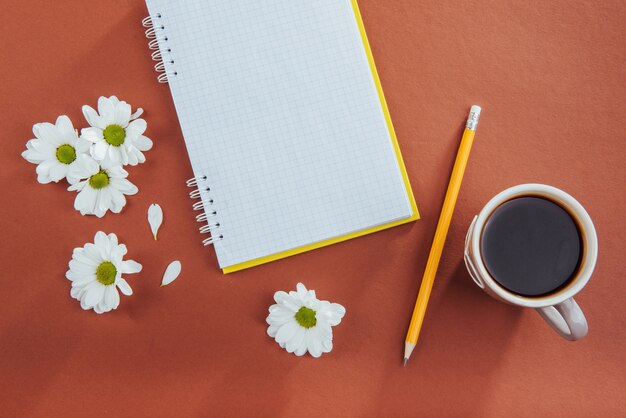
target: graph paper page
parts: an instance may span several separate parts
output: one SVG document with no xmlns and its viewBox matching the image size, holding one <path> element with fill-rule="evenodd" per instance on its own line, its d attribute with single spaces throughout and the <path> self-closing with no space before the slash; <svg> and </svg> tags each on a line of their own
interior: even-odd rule
<svg viewBox="0 0 626 418">
<path fill-rule="evenodd" d="M 350 0 L 208 0 L 186 1 L 148 0 L 148 7 L 155 20 L 173 97 L 194 173 L 198 177 L 206 176 L 206 182 L 200 182 L 205 205 L 210 221 L 220 223 L 213 235 L 223 237 L 214 244 L 222 268 L 407 218 L 412 214 L 411 205 Z"/>
</svg>

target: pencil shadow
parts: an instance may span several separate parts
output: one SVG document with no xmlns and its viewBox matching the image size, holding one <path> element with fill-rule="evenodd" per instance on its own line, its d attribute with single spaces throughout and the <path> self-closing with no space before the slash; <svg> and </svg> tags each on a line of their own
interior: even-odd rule
<svg viewBox="0 0 626 418">
<path fill-rule="evenodd" d="M 420 340 L 413 353 L 409 366 L 420 367 L 419 374 L 401 367 L 400 361 L 381 377 L 380 387 L 392 391 L 402 392 L 403 388 L 409 387 L 420 388 L 422 398 L 441 398 L 441 388 L 451 395 L 463 393 L 463 400 L 470 400 L 465 411 L 465 416 L 481 416 L 485 414 L 484 407 L 490 394 L 490 388 L 496 384 L 492 377 L 505 357 L 511 339 L 515 334 L 522 315 L 522 309 L 499 302 L 485 294 L 474 284 L 466 270 L 463 261 L 459 261 L 449 278 L 431 299 L 425 324 L 420 335 Z M 382 399 L 392 394 L 388 393 L 383 396 L 368 409 L 373 415 L 395 414 Z M 439 414 L 447 409 L 442 405 Z"/>
</svg>

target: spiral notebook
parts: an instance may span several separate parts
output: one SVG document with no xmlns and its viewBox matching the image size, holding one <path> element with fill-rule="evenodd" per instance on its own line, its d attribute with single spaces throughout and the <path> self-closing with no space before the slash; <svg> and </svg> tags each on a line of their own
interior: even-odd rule
<svg viewBox="0 0 626 418">
<path fill-rule="evenodd" d="M 203 244 L 214 246 L 220 267 L 228 273 L 416 220 L 419 216 L 356 2 L 349 0 L 296 1 L 292 0 L 147 0 L 149 16 L 143 20 L 159 81 L 169 84 L 194 174 L 189 182 L 201 233 L 207 234 Z"/>
</svg>

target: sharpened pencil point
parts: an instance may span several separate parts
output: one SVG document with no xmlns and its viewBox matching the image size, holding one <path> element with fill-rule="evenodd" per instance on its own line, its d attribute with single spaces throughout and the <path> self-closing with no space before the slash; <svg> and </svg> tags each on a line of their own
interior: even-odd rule
<svg viewBox="0 0 626 418">
<path fill-rule="evenodd" d="M 407 363 L 409 359 L 408 358 L 404 358 L 403 367 L 406 367 Z"/>
<path fill-rule="evenodd" d="M 415 343 L 405 342 L 404 359 L 404 364 L 406 367 L 406 364 L 411 356 L 412 353 L 415 347 Z"/>
</svg>

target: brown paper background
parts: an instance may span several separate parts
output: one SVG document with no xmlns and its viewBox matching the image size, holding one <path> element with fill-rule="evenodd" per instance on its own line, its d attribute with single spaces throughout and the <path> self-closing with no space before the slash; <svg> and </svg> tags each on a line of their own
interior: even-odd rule
<svg viewBox="0 0 626 418">
<path fill-rule="evenodd" d="M 202 248 L 184 182 L 192 174 L 168 87 L 157 84 L 140 22 L 147 12 L 142 1 L 3 1 L 0 29 L 2 67 L 0 180 L 2 241 L 0 259 L 0 416 L 75 416 L 619 416 L 626 412 L 626 341 L 624 260 L 626 244 L 625 199 L 626 10 L 623 1 L 387 1 L 361 0 L 361 9 L 423 220 L 232 275 L 221 275 L 211 249 Z M 585 340 L 572 344 L 555 335 L 536 313 L 494 301 L 473 285 L 462 265 L 463 238 L 471 220 L 490 197 L 507 187 L 528 181 L 555 185 L 574 195 L 587 208 L 597 227 L 600 249 L 595 276 L 577 299 L 589 319 L 590 333 Z M 31 125 L 67 113 L 77 126 L 85 126 L 80 110 L 82 104 L 96 105 L 97 96 L 113 94 L 145 109 L 149 136 L 156 142 L 146 164 L 128 169 L 140 190 L 121 214 L 82 218 L 73 208 L 74 195 L 62 185 L 38 185 L 34 169 L 19 156 L 31 134 Z M 100 316 L 83 310 L 69 297 L 70 283 L 63 277 L 73 248 L 91 240 L 96 231 L 116 232 L 145 270 L 127 278 L 136 293 L 123 298 L 119 310 Z M 292 289 L 299 280 L 317 291 L 319 297 L 341 303 L 348 309 L 344 321 L 335 329 L 334 351 L 320 359 L 287 355 L 266 334 L 265 316 L 274 291 Z M 407 369 L 401 367 L 403 343 L 467 110 L 472 103 L 482 104 L 484 111 L 418 346 Z M 159 242 L 151 239 L 146 219 L 147 206 L 158 201 L 166 212 Z M 164 268 L 172 259 L 182 259 L 183 275 L 169 287 L 158 288 Z"/>
</svg>

